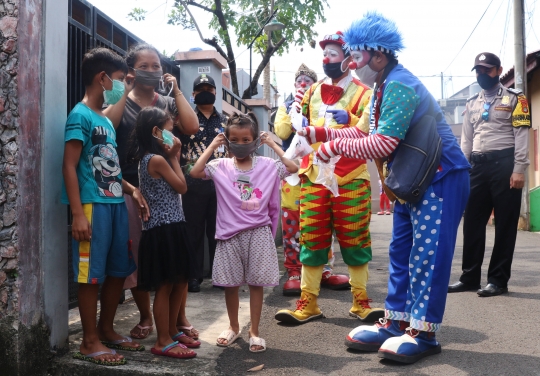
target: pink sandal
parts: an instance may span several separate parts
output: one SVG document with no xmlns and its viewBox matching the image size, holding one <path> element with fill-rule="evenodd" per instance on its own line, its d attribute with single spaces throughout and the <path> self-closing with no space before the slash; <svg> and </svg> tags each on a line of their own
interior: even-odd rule
<svg viewBox="0 0 540 376">
<path fill-rule="evenodd" d="M 130 332 L 130 336 L 135 339 L 146 339 L 153 331 L 153 325 L 147 326 L 142 326 L 138 323 Z M 139 329 L 139 333 L 137 337 L 133 332 L 137 329 Z M 144 331 L 147 331 L 145 335 Z"/>
</svg>

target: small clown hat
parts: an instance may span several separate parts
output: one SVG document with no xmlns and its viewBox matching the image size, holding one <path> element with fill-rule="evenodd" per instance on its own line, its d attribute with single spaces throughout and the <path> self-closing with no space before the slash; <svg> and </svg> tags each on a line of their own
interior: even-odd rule
<svg viewBox="0 0 540 376">
<path fill-rule="evenodd" d="M 353 22 L 349 29 L 344 32 L 345 47 L 350 51 L 359 50 L 376 50 L 394 55 L 404 48 L 402 36 L 394 22 L 386 18 L 378 12 L 371 11 L 366 13 L 362 19 Z"/>
</svg>

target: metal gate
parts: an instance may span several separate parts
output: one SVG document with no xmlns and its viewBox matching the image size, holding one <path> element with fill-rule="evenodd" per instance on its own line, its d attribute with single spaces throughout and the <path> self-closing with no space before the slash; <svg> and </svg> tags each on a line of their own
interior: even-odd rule
<svg viewBox="0 0 540 376">
<path fill-rule="evenodd" d="M 85 90 L 82 80 L 80 69 L 84 54 L 90 49 L 96 47 L 108 47 L 124 57 L 131 46 L 145 42 L 115 22 L 97 8 L 84 0 L 69 0 L 68 13 L 68 44 L 67 91 L 68 95 L 67 106 L 67 114 L 83 98 Z M 68 207 L 68 257 L 69 261 L 68 270 L 69 280 L 68 284 L 69 302 L 69 309 L 78 305 L 77 297 L 78 285 L 74 280 L 74 275 L 72 266 L 71 213 Z M 172 73 L 180 83 L 180 69 L 169 58 L 161 56 L 162 69 L 166 73 Z"/>
</svg>

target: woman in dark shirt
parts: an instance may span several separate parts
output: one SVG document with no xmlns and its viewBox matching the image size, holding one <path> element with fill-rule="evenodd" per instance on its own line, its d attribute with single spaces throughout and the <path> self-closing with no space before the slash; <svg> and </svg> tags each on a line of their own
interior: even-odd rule
<svg viewBox="0 0 540 376">
<path fill-rule="evenodd" d="M 130 69 L 127 80 L 135 82 L 132 90 L 127 90 L 121 100 L 116 104 L 109 107 L 103 111 L 111 121 L 116 129 L 117 150 L 124 179 L 136 187 L 139 187 L 138 170 L 138 164 L 130 161 L 128 157 L 128 146 L 130 137 L 135 125 L 137 116 L 141 109 L 148 106 L 154 106 L 162 109 L 170 113 L 175 121 L 175 126 L 182 134 L 189 135 L 197 133 L 199 129 L 198 119 L 191 107 L 178 87 L 175 77 L 169 74 L 163 74 L 159 52 L 153 46 L 146 44 L 139 44 L 130 50 L 126 58 L 127 65 Z M 140 312 L 140 320 L 130 333 L 133 338 L 140 339 L 146 338 L 153 329 L 153 324 L 149 293 L 137 289 L 137 270 L 126 281 L 124 287 L 131 289 L 135 301 Z M 128 205 L 131 249 L 136 263 L 138 263 L 138 249 L 142 228 L 141 221 L 138 217 L 137 210 L 133 205 Z M 172 97 L 159 95 L 155 90 L 161 80 L 166 89 L 171 91 Z M 189 338 L 183 337 L 180 342 L 189 343 L 195 342 Z"/>
</svg>

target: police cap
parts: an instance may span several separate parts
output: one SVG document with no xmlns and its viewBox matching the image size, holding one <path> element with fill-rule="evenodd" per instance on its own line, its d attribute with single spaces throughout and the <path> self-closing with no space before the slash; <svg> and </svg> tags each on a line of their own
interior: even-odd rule
<svg viewBox="0 0 540 376">
<path fill-rule="evenodd" d="M 483 52 L 476 56 L 475 60 L 475 64 L 471 71 L 475 70 L 478 66 L 482 66 L 488 68 L 496 67 L 500 67 L 501 66 L 501 62 L 499 58 L 499 57 L 492 53 L 487 52 Z"/>
</svg>

